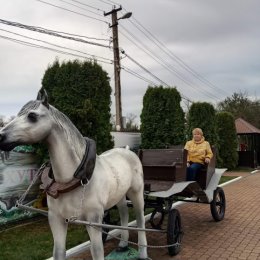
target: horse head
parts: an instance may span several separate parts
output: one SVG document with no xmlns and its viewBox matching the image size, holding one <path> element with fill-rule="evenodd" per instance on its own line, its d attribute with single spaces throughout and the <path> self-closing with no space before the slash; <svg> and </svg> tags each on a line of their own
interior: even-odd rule
<svg viewBox="0 0 260 260">
<path fill-rule="evenodd" d="M 38 94 L 37 99 L 33 101 L 29 101 L 28 103 L 24 105 L 16 117 L 0 131 L 0 149 L 2 150 L 9 151 L 19 145 L 26 144 L 30 144 L 37 143 L 45 139 L 48 135 L 52 127 L 52 118 L 50 114 L 47 94 L 45 90 L 41 89 Z"/>
</svg>

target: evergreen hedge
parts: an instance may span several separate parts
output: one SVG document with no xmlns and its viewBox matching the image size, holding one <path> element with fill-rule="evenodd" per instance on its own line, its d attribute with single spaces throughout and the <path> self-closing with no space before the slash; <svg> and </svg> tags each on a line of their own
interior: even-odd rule
<svg viewBox="0 0 260 260">
<path fill-rule="evenodd" d="M 142 142 L 142 148 L 164 148 L 173 145 L 183 144 L 184 140 L 184 113 L 180 105 L 181 99 L 180 93 L 174 88 L 164 88 L 161 86 L 159 87 L 148 87 L 148 88 L 143 98 L 143 107 L 141 115 L 141 127 L 140 127 Z"/>
<path fill-rule="evenodd" d="M 232 114 L 228 112 L 221 112 L 216 114 L 216 119 L 217 131 L 219 138 L 219 142 L 218 140 L 219 146 L 218 154 L 220 160 L 218 160 L 218 167 L 233 169 L 237 166 L 238 160 L 238 155 L 237 148 L 238 144 L 235 124 L 235 120 Z"/>
<path fill-rule="evenodd" d="M 96 141 L 98 154 L 113 147 L 113 141 L 110 133 L 112 128 L 110 121 L 110 109 L 111 99 L 110 101 L 111 89 L 108 74 L 95 62 L 89 62 L 87 61 L 81 62 L 77 60 L 60 63 L 57 59 L 52 65 L 48 67 L 42 80 L 42 87 L 45 88 L 48 94 L 50 103 L 69 117 L 83 135 L 92 138 Z"/>
<path fill-rule="evenodd" d="M 215 108 L 210 103 L 204 102 L 194 102 L 196 103 L 192 103 L 187 116 L 187 138 L 188 140 L 192 139 L 192 130 L 195 128 L 201 128 L 204 134 L 205 139 L 212 145 L 217 146 L 218 141 L 216 129 L 216 121 L 215 114 L 216 116 Z"/>
</svg>

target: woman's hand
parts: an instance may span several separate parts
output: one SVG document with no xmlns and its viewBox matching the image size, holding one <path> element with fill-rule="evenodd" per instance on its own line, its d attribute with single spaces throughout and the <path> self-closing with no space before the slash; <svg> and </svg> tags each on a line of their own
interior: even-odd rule
<svg viewBox="0 0 260 260">
<path fill-rule="evenodd" d="M 205 163 L 208 164 L 210 163 L 210 159 L 209 158 L 205 158 Z"/>
</svg>

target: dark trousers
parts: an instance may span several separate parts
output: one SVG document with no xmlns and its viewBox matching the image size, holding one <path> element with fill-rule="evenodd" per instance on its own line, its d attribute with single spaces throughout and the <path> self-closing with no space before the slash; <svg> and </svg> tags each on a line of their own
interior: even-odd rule
<svg viewBox="0 0 260 260">
<path fill-rule="evenodd" d="M 198 163 L 191 163 L 189 167 L 187 167 L 187 181 L 194 181 L 196 180 L 196 176 L 202 168 L 205 165 Z"/>
</svg>

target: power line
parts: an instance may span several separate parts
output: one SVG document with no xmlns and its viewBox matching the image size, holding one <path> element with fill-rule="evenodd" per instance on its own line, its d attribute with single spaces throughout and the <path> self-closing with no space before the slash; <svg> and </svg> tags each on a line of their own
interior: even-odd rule
<svg viewBox="0 0 260 260">
<path fill-rule="evenodd" d="M 50 30 L 40 27 L 31 26 L 22 24 L 21 23 L 13 22 L 1 19 L 0 18 L 0 23 L 12 26 L 17 27 L 24 29 L 50 35 L 66 39 L 80 42 L 98 46 L 101 47 L 110 48 L 110 46 L 94 42 L 87 41 L 82 39 L 69 36 L 67 36 L 57 33 L 54 31 Z M 35 0 L 37 1 L 39 0 Z"/>
<path fill-rule="evenodd" d="M 124 66 L 120 68 L 124 69 L 123 70 L 132 75 L 150 84 L 151 86 L 158 87 L 159 85 L 152 81 L 144 77 L 130 69 Z M 192 103 L 194 102 L 192 101 L 187 97 L 184 95 L 180 93 L 181 97 L 185 100 Z"/>
<path fill-rule="evenodd" d="M 47 34 L 54 36 L 63 38 L 95 45 L 102 47 L 110 48 L 110 46 L 99 44 L 93 42 L 85 41 L 84 40 L 72 37 L 61 35 L 55 31 L 48 30 L 40 28 L 40 27 L 29 26 L 28 25 L 26 29 L 26 25 L 16 23 L 16 25 L 4 23 L 0 18 L 0 23 L 3 22 L 1 23 L 18 27 L 25 29 L 34 31 Z M 62 9 L 76 14 L 85 16 L 86 17 L 104 22 L 108 24 L 108 23 L 103 20 L 94 18 L 77 12 L 75 12 L 65 8 L 51 4 L 47 2 L 40 0 L 36 0 L 36 1 Z M 152 73 L 139 63 L 132 58 L 130 56 L 130 60 L 131 60 L 148 73 L 155 78 L 164 85 L 169 86 L 169 85 L 160 79 Z M 43 46 L 38 45 L 38 46 L 28 42 L 20 41 L 21 44 L 27 44 L 27 45 L 32 47 L 36 46 L 39 48 L 51 49 Z M 76 5 L 74 5 L 63 0 L 60 0 L 60 1 L 74 6 L 83 10 L 90 11 Z M 53 45 L 54 46 L 70 50 L 77 51 L 72 49 L 71 49 L 57 45 Z M 111 3 L 116 3 L 112 1 L 108 0 L 110 3 L 109 3 L 105 1 L 99 0 L 102 2 L 111 5 L 110 2 Z M 71 1 L 79 3 L 83 5 L 85 4 L 75 0 L 71 0 Z M 166 62 L 160 58 L 161 57 L 155 56 L 164 63 Z M 166 63 L 166 68 L 170 69 L 170 65 Z M 14 39 L 12 39 L 12 40 L 17 42 L 20 40 Z M 35 40 L 43 42 L 45 41 L 42 41 L 37 39 L 33 39 Z M 177 73 L 179 72 L 174 69 L 171 70 L 173 70 Z M 91 55 L 82 52 L 80 52 L 87 55 Z M 46 42 L 44 42 L 51 45 L 53 44 Z M 97 14 L 93 12 L 96 16 L 100 14 Z M 11 39 L 11 38 L 7 37 L 10 41 Z M 94 9 L 96 8 L 92 6 L 93 10 Z M 131 71 L 128 68 L 128 72 Z M 51 50 L 54 50 L 55 52 L 55 48 Z M 82 57 L 83 56 L 77 55 L 78 56 Z M 21 25 L 22 26 L 17 26 L 17 25 Z M 129 58 L 129 55 L 126 56 Z M 23 36 L 21 37 L 25 37 L 27 36 Z M 191 100 L 185 99 L 189 101 Z M 11 23 L 13 22 L 8 22 Z M 2 38 L 4 37 L 3 35 Z M 77 36 L 80 37 L 82 36 Z M 67 52 L 62 52 L 65 53 Z"/>
<path fill-rule="evenodd" d="M 131 33 L 123 27 L 127 32 L 141 44 L 146 48 L 144 50 L 142 47 L 142 49 L 146 54 L 147 52 L 147 50 L 154 56 L 162 62 L 159 62 L 163 67 L 172 73 L 176 74 L 174 75 L 176 76 L 189 86 L 197 90 L 196 86 L 193 85 L 193 82 L 186 78 L 185 77 L 184 75 L 171 65 L 161 58 L 156 54 L 153 53 L 150 48 L 146 45 L 145 45 Z M 203 94 L 208 97 L 215 99 L 217 102 L 218 98 L 218 97 L 210 92 L 206 89 L 205 88 Z M 167 65 L 164 65 L 165 64 Z"/>
<path fill-rule="evenodd" d="M 106 0 L 112 4 L 120 6 L 120 4 L 110 0 Z"/>
<path fill-rule="evenodd" d="M 162 84 L 168 87 L 170 87 L 170 85 L 169 85 L 165 82 L 159 78 L 155 75 L 142 65 L 127 54 L 123 51 L 120 51 L 125 55 L 127 55 L 125 56 L 141 68 L 154 78 Z"/>
<path fill-rule="evenodd" d="M 0 34 L 0 38 L 2 38 L 13 42 L 18 43 L 22 45 L 36 48 L 40 48 L 43 49 L 48 50 L 62 54 L 69 55 L 76 57 L 87 59 L 91 61 L 92 59 L 89 58 L 85 56 L 71 53 L 48 47 L 36 44 L 30 42 L 24 41 L 17 39 L 1 35 Z M 94 59 L 97 61 L 108 64 L 112 64 L 109 62 L 102 61 L 98 59 Z"/>
<path fill-rule="evenodd" d="M 166 85 L 168 84 L 164 82 L 146 69 L 147 68 L 142 67 L 142 66 L 140 63 L 139 66 L 140 66 L 145 70 L 151 75 L 156 78 L 158 79 L 156 80 L 158 80 L 165 85 Z M 63 9 L 67 11 L 72 11 L 67 9 L 66 9 L 59 6 L 54 5 L 41 0 L 35 0 L 46 4 L 48 4 L 55 7 Z M 59 1 L 64 2 L 68 4 L 73 5 L 67 2 L 68 1 L 61 0 Z M 100 0 L 102 2 L 110 5 L 110 4 L 104 1 Z M 81 8 L 78 6 L 74 5 L 72 6 L 76 6 L 77 8 Z M 76 14 L 80 14 L 81 16 L 81 14 L 76 12 Z M 75 1 L 73 2 L 77 2 L 79 1 Z M 82 9 L 85 10 L 87 9 Z M 88 9 L 87 11 L 89 11 Z"/>
<path fill-rule="evenodd" d="M 68 9 L 63 7 L 52 4 L 41 0 L 34 0 L 42 3 L 43 3 L 47 5 L 48 5 L 64 10 L 68 12 L 70 12 L 84 17 L 99 21 L 103 22 L 107 24 L 109 24 L 108 22 L 101 19 L 100 19 L 90 16 L 74 11 Z"/>
<path fill-rule="evenodd" d="M 20 34 L 6 30 L 2 29 L 0 29 L 0 31 L 2 31 L 18 36 L 28 39 L 40 42 L 56 47 L 62 48 L 68 50 L 73 51 L 86 55 L 91 56 L 93 60 L 94 59 L 99 58 L 99 62 L 101 58 L 102 59 L 107 63 L 110 62 L 112 65 L 113 61 L 113 60 L 99 56 L 91 54 L 77 50 L 70 48 L 55 44 L 51 43 L 47 41 L 42 40 L 31 37 L 30 37 Z"/>
<path fill-rule="evenodd" d="M 90 8 L 94 9 L 98 11 L 100 11 L 104 13 L 105 11 L 90 5 L 85 3 L 79 2 L 81 1 L 74 0 L 70 0 L 70 1 L 78 3 L 84 6 L 86 6 Z"/>
<path fill-rule="evenodd" d="M 128 73 L 133 75 L 140 79 L 141 79 L 146 82 L 150 84 L 150 85 L 157 86 L 158 86 L 157 84 L 150 80 L 144 77 L 136 72 L 132 70 L 127 67 L 123 66 L 121 66 L 121 70 L 122 69 Z"/>
<path fill-rule="evenodd" d="M 104 17 L 104 16 L 100 14 L 85 8 L 79 6 L 68 2 L 64 0 L 58 0 L 72 6 L 80 9 L 91 13 L 98 16 Z M 79 1 L 74 1 L 77 2 Z"/>
<path fill-rule="evenodd" d="M 72 36 L 75 36 L 88 39 L 93 40 L 102 41 L 106 41 L 111 42 L 111 39 L 99 38 L 93 37 L 82 35 L 74 34 L 60 31 L 45 29 L 52 32 L 59 33 Z M 38 27 L 36 28 L 40 28 L 42 27 Z"/>
<path fill-rule="evenodd" d="M 160 57 L 156 54 L 153 53 L 147 45 L 145 45 L 131 33 L 123 26 L 122 26 L 127 32 L 129 34 L 136 40 L 139 44 L 138 44 L 133 41 L 127 36 L 123 33 L 121 32 L 126 38 L 134 44 L 140 49 L 141 49 L 154 60 L 162 66 L 171 73 L 173 73 L 181 80 L 189 86 L 195 89 L 197 88 L 192 84 L 192 82 L 185 78 L 186 77 Z M 212 98 L 216 100 L 219 98 L 210 92 L 206 90 L 202 93 L 206 96 Z M 141 46 L 140 45 L 140 44 L 144 46 L 144 48 Z"/>
<path fill-rule="evenodd" d="M 215 92 L 217 88 L 222 93 L 226 91 L 222 89 L 213 84 L 202 76 L 188 65 L 180 58 L 171 51 L 148 30 L 139 22 L 133 17 L 133 19 L 138 25 L 138 26 L 130 20 L 129 21 L 150 40 L 158 47 L 168 56 L 172 59 L 179 65 L 188 72 L 192 74 L 191 75 L 204 84 L 213 89 L 214 89 Z M 216 96 L 210 92 L 209 92 L 211 96 Z M 118 4 L 110 0 L 107 1 L 112 2 L 115 4 Z M 143 31 L 140 27 L 144 29 L 146 32 Z M 127 12 L 127 11 L 124 7 L 123 9 Z M 226 92 L 227 96 L 228 95 L 230 94 Z M 146 34 L 148 33 L 149 35 Z"/>
<path fill-rule="evenodd" d="M 143 66 L 138 62 L 127 54 L 126 55 L 125 51 L 121 50 L 121 54 L 122 53 L 127 57 L 133 62 L 145 71 L 154 78 L 158 81 L 163 85 L 168 87 L 172 87 L 169 85 L 165 82 L 152 73 L 146 68 Z M 193 102 L 190 99 L 182 95 L 182 97 L 186 100 L 190 102 Z"/>
<path fill-rule="evenodd" d="M 98 0 L 101 2 L 111 6 L 111 3 L 109 3 L 103 0 Z"/>
<path fill-rule="evenodd" d="M 46 1 L 39 0 L 35 0 L 38 1 L 45 3 L 45 4 L 49 4 L 49 3 L 44 2 Z M 63 0 L 60 1 L 64 2 L 69 3 Z M 51 5 L 56 7 L 58 6 L 54 5 L 50 4 Z M 108 4 L 109 3 L 105 2 L 106 3 Z M 103 0 L 102 2 L 104 2 Z M 175 73 L 177 73 L 176 71 Z M 78 6 L 77 5 L 77 7 L 78 7 Z M 66 8 L 66 10 L 67 10 L 67 9 Z"/>
<path fill-rule="evenodd" d="M 223 90 L 214 85 L 206 79 L 199 74 L 199 73 L 194 70 L 188 65 L 180 58 L 176 55 L 174 54 L 160 41 L 149 31 L 139 22 L 133 17 L 134 21 L 146 31 L 153 39 L 150 38 L 144 31 L 139 28 L 130 20 L 131 23 L 139 30 L 150 40 L 154 43 L 169 56 L 169 53 L 170 53 L 170 57 L 174 59 L 180 66 L 186 70 L 190 71 L 189 72 L 203 83 L 209 86 L 213 86 L 214 88 L 218 88 L 219 90 L 223 92 Z M 193 87 L 195 87 L 189 83 L 177 70 L 172 68 L 175 74 L 182 80 L 187 84 Z M 118 5 L 120 5 L 119 4 L 113 1 L 109 0 L 107 0 L 113 4 Z M 208 92 L 211 97 L 218 98 L 213 94 L 209 92 Z M 163 61 L 159 57 L 155 55 L 150 51 L 150 52 L 160 60 Z M 156 43 L 157 42 L 163 46 L 165 49 L 163 49 L 161 46 Z M 172 67 L 167 64 L 167 68 Z M 169 52 L 168 54 L 165 50 L 166 49 Z M 127 11 L 124 7 L 123 9 L 127 12 Z M 146 47 L 146 49 L 150 49 L 147 46 Z M 143 42 L 141 41 L 137 40 L 139 41 L 137 42 Z M 146 50 L 145 53 L 147 54 Z"/>
<path fill-rule="evenodd" d="M 203 83 L 212 88 L 212 86 L 214 90 L 217 89 L 223 92 L 225 92 L 225 90 L 219 88 L 206 79 L 193 69 L 180 58 L 176 55 L 164 44 L 159 40 L 148 30 L 139 22 L 133 17 L 134 21 L 148 33 L 151 37 L 148 36 L 144 31 L 139 28 L 131 21 L 130 22 L 139 30 L 149 39 L 157 46 L 166 54 L 170 57 L 176 62 L 184 69 L 190 73 L 199 80 Z M 229 95 L 230 94 L 226 92 L 226 94 L 227 94 Z M 152 36 L 152 40 L 151 38 Z"/>
</svg>

